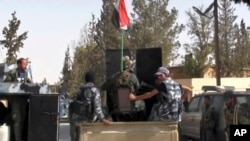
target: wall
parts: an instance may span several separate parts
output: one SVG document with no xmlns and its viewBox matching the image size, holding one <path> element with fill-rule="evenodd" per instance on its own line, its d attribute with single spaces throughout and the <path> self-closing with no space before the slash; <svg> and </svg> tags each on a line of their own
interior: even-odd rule
<svg viewBox="0 0 250 141">
<path fill-rule="evenodd" d="M 205 85 L 210 85 L 215 86 L 216 84 L 216 78 L 195 78 L 191 79 L 175 79 L 175 80 L 183 85 L 185 85 L 191 88 L 192 88 L 192 95 L 201 93 L 202 92 L 201 87 Z M 236 91 L 246 91 L 247 88 L 250 88 L 250 77 L 245 77 L 247 78 L 221 78 L 221 86 L 234 86 Z"/>
</svg>

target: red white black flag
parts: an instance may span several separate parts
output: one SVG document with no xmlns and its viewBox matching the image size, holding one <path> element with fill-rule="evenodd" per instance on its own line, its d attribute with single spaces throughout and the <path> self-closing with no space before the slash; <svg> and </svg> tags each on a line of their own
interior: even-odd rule
<svg viewBox="0 0 250 141">
<path fill-rule="evenodd" d="M 127 14 L 126 8 L 124 0 L 117 0 L 117 2 L 116 2 L 112 17 L 112 22 L 116 28 L 126 30 L 128 25 L 130 24 L 130 20 Z"/>
</svg>

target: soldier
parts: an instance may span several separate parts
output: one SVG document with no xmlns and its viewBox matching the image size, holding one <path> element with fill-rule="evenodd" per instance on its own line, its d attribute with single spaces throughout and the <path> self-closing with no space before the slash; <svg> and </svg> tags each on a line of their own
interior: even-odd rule
<svg viewBox="0 0 250 141">
<path fill-rule="evenodd" d="M 227 90 L 224 94 L 224 99 L 226 106 L 224 113 L 225 112 L 226 127 L 226 132 L 228 136 L 230 133 L 230 125 L 238 125 L 238 124 L 242 125 L 246 124 L 250 124 L 250 120 L 247 114 L 249 113 L 241 106 L 237 104 L 236 103 L 236 99 L 233 93 L 234 92 L 228 91 Z"/>
<path fill-rule="evenodd" d="M 119 109 L 118 102 L 118 89 L 120 86 L 121 85 L 126 85 L 126 87 L 128 87 L 130 91 L 130 93 L 135 93 L 135 92 L 140 86 L 137 76 L 133 73 L 132 66 L 133 65 L 132 62 L 128 56 L 124 56 L 126 57 L 123 57 L 123 71 L 121 72 L 116 73 L 115 75 L 108 79 L 107 80 L 102 86 L 101 90 L 106 90 L 107 92 L 107 102 L 108 108 L 110 112 L 113 112 Z M 116 116 L 117 115 L 112 115 L 113 122 L 118 120 Z M 120 83 L 124 83 L 124 84 L 120 84 Z M 126 82 L 128 84 L 125 84 Z"/>
<path fill-rule="evenodd" d="M 215 137 L 215 133 L 216 119 L 217 119 L 216 116 L 215 108 L 211 105 L 211 100 L 210 96 L 204 96 L 204 106 L 202 108 L 202 112 L 201 125 L 200 123 L 201 127 L 201 131 L 202 135 L 201 137 L 202 141 L 214 141 Z"/>
<path fill-rule="evenodd" d="M 79 91 L 77 92 L 76 101 L 71 103 L 69 109 L 70 130 L 71 141 L 78 141 L 79 139 L 79 127 L 76 126 L 76 122 L 93 122 L 97 121 L 96 116 L 100 122 L 101 121 L 104 125 L 110 125 L 110 121 L 106 119 L 102 109 L 101 102 L 100 93 L 99 91 L 94 84 L 94 74 L 91 72 L 87 72 L 85 75 L 85 80 L 86 84 L 80 87 Z"/>
<path fill-rule="evenodd" d="M 28 78 L 27 65 L 28 63 L 26 59 L 22 58 L 21 58 L 17 60 L 17 69 L 15 69 L 11 71 L 6 75 L 5 82 L 17 82 L 28 83 L 32 83 L 32 81 Z"/>
<path fill-rule="evenodd" d="M 24 97 L 18 97 L 16 96 L 11 98 L 7 100 L 9 100 L 11 107 L 11 115 L 14 122 L 11 128 L 11 130 L 15 130 L 10 133 L 14 136 L 15 140 L 16 141 L 21 141 L 23 140 L 22 133 L 24 127 L 26 111 L 27 99 Z M 7 82 L 11 82 L 28 83 L 32 83 L 32 82 L 28 77 L 28 73 L 26 69 L 27 67 L 27 60 L 23 58 L 21 58 L 17 60 L 17 69 L 10 71 L 7 75 L 5 80 L 3 81 Z"/>
<path fill-rule="evenodd" d="M 159 99 L 158 103 L 153 106 L 149 119 L 150 120 L 158 121 L 167 120 L 172 120 L 179 121 L 182 111 L 183 108 L 181 98 L 181 85 L 170 78 L 169 71 L 168 69 L 164 67 L 160 67 L 156 73 L 155 74 L 161 82 L 161 83 L 158 88 L 139 96 L 136 96 L 132 94 L 131 93 L 129 97 L 131 101 L 138 100 L 142 100 L 150 98 L 158 94 L 159 92 Z"/>
</svg>

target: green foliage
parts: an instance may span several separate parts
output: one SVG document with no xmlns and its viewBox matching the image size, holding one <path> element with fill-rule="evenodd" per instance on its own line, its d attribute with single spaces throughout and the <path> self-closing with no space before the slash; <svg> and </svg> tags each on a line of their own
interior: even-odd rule
<svg viewBox="0 0 250 141">
<path fill-rule="evenodd" d="M 9 24 L 8 27 L 4 27 L 2 33 L 5 39 L 1 40 L 0 41 L 0 45 L 1 45 L 6 49 L 7 49 L 6 59 L 6 63 L 16 63 L 17 55 L 17 54 L 20 50 L 20 48 L 23 48 L 23 41 L 28 38 L 27 37 L 28 32 L 25 32 L 19 35 L 17 35 L 17 32 L 21 23 L 21 21 L 17 19 L 16 15 L 15 17 L 16 12 L 15 12 L 11 14 L 13 19 L 9 20 Z"/>
<path fill-rule="evenodd" d="M 168 0 L 143 0 L 135 1 L 132 2 L 134 12 L 132 15 L 133 21 L 129 28 L 130 46 L 134 46 L 136 48 L 159 47 L 161 47 L 163 51 L 163 63 L 166 67 L 169 62 L 177 57 L 178 55 L 177 51 L 180 45 L 178 41 L 177 42 L 178 35 L 182 30 L 185 26 L 177 24 L 176 22 L 178 11 L 174 8 L 169 11 L 167 9 L 168 4 Z"/>
<path fill-rule="evenodd" d="M 61 79 L 62 83 L 63 81 L 63 86 L 65 86 L 67 88 L 71 87 L 70 86 L 69 79 L 70 81 L 71 75 L 70 77 L 71 73 L 71 67 L 72 63 L 70 55 L 70 51 L 69 47 L 68 47 L 65 53 L 64 63 L 63 68 L 61 74 L 62 72 L 63 77 Z"/>
<path fill-rule="evenodd" d="M 233 70 L 235 69 L 233 66 L 233 51 L 235 47 L 234 44 L 234 29 L 235 21 L 237 18 L 238 17 L 234 14 L 235 10 L 232 6 L 230 1 L 226 0 L 221 0 L 219 1 L 220 5 L 219 11 L 220 9 L 219 16 L 219 44 L 220 52 L 221 72 L 221 76 L 224 77 L 228 77 L 233 76 Z"/>
<path fill-rule="evenodd" d="M 116 48 L 120 48 L 120 44 L 119 33 L 112 23 L 111 20 L 114 7 L 114 4 L 115 0 L 102 0 L 103 2 L 100 19 L 99 18 L 97 22 L 95 25 L 95 31 L 96 33 L 94 37 L 95 43 L 96 43 L 98 48 L 105 50 L 105 49 Z"/>
<path fill-rule="evenodd" d="M 232 69 L 233 67 L 232 73 L 235 75 L 233 76 L 241 77 L 245 74 L 243 72 L 245 68 L 249 68 L 250 66 L 250 40 L 249 35 L 250 35 L 246 28 L 244 20 L 241 20 L 241 21 L 240 25 L 236 24 L 234 28 L 234 36 L 236 43 L 235 42 L 235 47 L 232 52 Z"/>
<path fill-rule="evenodd" d="M 213 53 L 213 45 L 212 41 L 213 41 L 212 35 L 213 27 L 213 20 L 210 19 L 206 17 L 200 15 L 194 12 L 188 11 L 187 13 L 186 11 L 188 18 L 189 16 L 188 24 L 187 22 L 188 33 L 191 37 L 192 40 L 193 38 L 193 43 L 185 45 L 185 49 L 188 54 L 190 54 L 185 57 L 185 72 L 191 77 L 193 77 L 198 78 L 203 77 L 204 73 L 211 65 L 211 58 L 208 57 Z M 202 9 L 200 10 L 203 11 L 202 7 L 198 9 Z"/>
</svg>

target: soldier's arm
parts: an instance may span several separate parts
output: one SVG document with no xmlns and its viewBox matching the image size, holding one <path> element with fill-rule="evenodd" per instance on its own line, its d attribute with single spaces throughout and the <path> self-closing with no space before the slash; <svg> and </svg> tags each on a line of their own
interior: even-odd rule
<svg viewBox="0 0 250 141">
<path fill-rule="evenodd" d="M 103 121 L 105 117 L 102 110 L 102 106 L 101 102 L 100 93 L 98 89 L 96 88 L 95 87 L 93 95 L 93 99 L 94 105 L 93 103 L 94 109 L 94 110 L 99 119 L 99 120 Z"/>
<path fill-rule="evenodd" d="M 250 124 L 250 120 L 248 116 L 247 115 L 247 111 L 244 110 L 246 109 L 244 109 L 241 107 L 240 106 L 238 113 L 238 123 L 241 124 Z"/>
<path fill-rule="evenodd" d="M 135 100 L 142 100 L 150 98 L 158 94 L 160 92 L 156 89 L 153 90 L 153 91 L 145 93 L 145 94 L 138 96 L 135 97 Z M 131 97 L 131 99 L 132 99 L 132 98 Z"/>
</svg>

